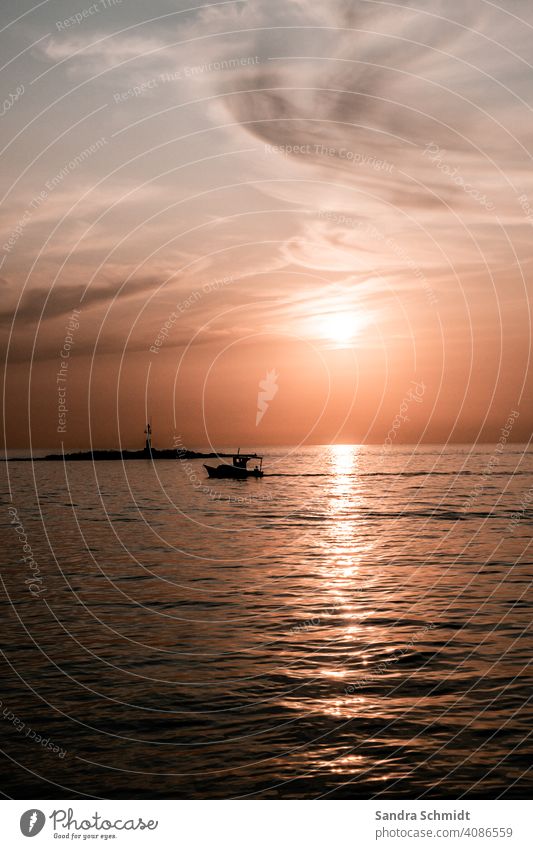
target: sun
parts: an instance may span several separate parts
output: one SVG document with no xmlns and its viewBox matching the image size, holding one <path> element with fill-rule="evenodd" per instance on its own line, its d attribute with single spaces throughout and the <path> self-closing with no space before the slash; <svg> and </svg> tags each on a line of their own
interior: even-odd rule
<svg viewBox="0 0 533 849">
<path fill-rule="evenodd" d="M 342 313 L 328 313 L 318 318 L 320 335 L 330 341 L 334 347 L 350 347 L 362 326 L 361 318 L 358 314 L 349 311 Z"/>
</svg>

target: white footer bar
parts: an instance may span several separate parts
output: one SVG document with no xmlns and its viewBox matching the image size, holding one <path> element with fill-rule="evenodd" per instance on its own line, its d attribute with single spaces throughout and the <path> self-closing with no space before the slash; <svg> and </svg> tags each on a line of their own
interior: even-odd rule
<svg viewBox="0 0 533 849">
<path fill-rule="evenodd" d="M 365 849 L 369 847 L 408 847 L 412 849 L 448 849 L 452 847 L 491 847 L 521 849 L 533 846 L 528 801 L 418 801 L 250 800 L 246 801 L 154 800 L 81 801 L 49 800 L 2 801 L 2 844 L 7 847 L 82 846 L 151 847 L 179 849 L 320 849 Z"/>
</svg>

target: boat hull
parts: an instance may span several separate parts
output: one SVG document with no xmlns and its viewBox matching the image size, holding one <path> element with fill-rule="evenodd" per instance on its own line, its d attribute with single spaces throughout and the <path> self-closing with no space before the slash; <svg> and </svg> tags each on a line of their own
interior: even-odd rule
<svg viewBox="0 0 533 849">
<path fill-rule="evenodd" d="M 240 468 L 227 464 L 223 464 L 215 467 L 204 464 L 204 466 L 210 478 L 224 478 L 235 479 L 258 478 L 263 477 L 263 471 L 258 469 L 250 470 Z"/>
</svg>

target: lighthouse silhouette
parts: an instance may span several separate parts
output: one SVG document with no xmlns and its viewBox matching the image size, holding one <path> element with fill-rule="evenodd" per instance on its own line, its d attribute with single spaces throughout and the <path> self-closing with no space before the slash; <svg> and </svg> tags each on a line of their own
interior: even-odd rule
<svg viewBox="0 0 533 849">
<path fill-rule="evenodd" d="M 147 424 L 144 432 L 146 436 L 146 439 L 144 448 L 144 452 L 150 456 L 152 452 L 152 443 L 151 445 L 152 438 L 152 434 L 151 419 Z"/>
</svg>

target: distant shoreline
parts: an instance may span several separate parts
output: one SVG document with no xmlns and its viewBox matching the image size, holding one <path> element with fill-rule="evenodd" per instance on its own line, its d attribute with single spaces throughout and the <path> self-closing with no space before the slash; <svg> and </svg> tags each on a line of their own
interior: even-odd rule
<svg viewBox="0 0 533 849">
<path fill-rule="evenodd" d="M 81 461 L 105 461 L 156 460 L 169 460 L 210 459 L 221 457 L 231 457 L 233 454 L 212 452 L 206 453 L 183 449 L 144 449 L 138 450 L 120 450 L 116 449 L 85 451 L 61 454 L 52 454 L 41 457 L 4 457 L 0 458 L 2 462 L 48 462 L 52 461 L 61 462 L 66 461 L 70 462 Z"/>
</svg>

